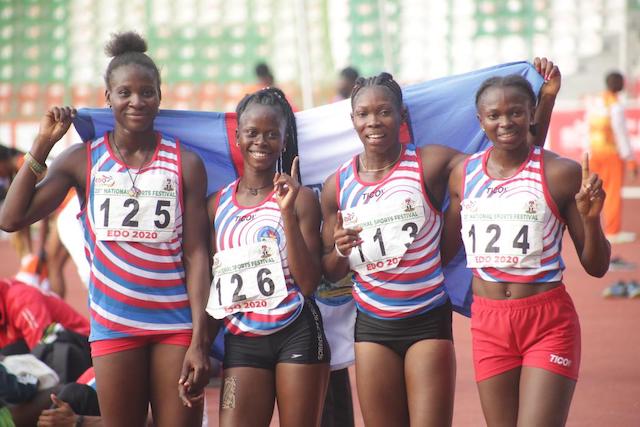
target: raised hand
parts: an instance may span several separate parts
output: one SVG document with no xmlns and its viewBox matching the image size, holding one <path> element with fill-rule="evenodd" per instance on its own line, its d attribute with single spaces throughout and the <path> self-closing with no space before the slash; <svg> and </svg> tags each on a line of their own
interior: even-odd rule
<svg viewBox="0 0 640 427">
<path fill-rule="evenodd" d="M 545 79 L 539 95 L 551 95 L 556 96 L 560 90 L 561 84 L 561 74 L 559 68 L 551 61 L 544 57 L 535 57 L 533 63 L 535 70 Z"/>
<path fill-rule="evenodd" d="M 585 153 L 582 160 L 582 183 L 580 191 L 576 194 L 575 198 L 578 211 L 584 219 L 594 219 L 599 218 L 606 195 L 602 187 L 602 181 L 597 174 L 590 174 L 589 167 L 589 160 L 588 153 Z"/>
<path fill-rule="evenodd" d="M 60 107 L 56 106 L 49 109 L 41 120 L 38 136 L 38 138 L 44 139 L 51 147 L 65 135 L 77 113 L 75 108 L 68 106 Z"/>
<path fill-rule="evenodd" d="M 291 175 L 276 172 L 273 179 L 276 200 L 280 208 L 281 212 L 287 212 L 285 211 L 293 212 L 296 198 L 300 188 L 300 184 L 297 179 L 298 173 L 299 158 L 296 156 L 294 159 L 292 164 Z"/>
<path fill-rule="evenodd" d="M 359 233 L 363 229 L 360 227 L 344 229 L 343 222 L 342 213 L 338 210 L 336 218 L 336 223 L 334 226 L 334 234 L 335 246 L 338 252 L 338 255 L 345 257 L 351 253 L 352 248 L 359 245 L 362 241 L 360 238 Z"/>
</svg>

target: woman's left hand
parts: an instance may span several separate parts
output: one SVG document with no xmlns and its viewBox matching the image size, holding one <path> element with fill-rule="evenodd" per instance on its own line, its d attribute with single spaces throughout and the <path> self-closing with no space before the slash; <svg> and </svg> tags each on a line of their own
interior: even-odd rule
<svg viewBox="0 0 640 427">
<path fill-rule="evenodd" d="M 192 407 L 194 403 L 198 402 L 204 399 L 204 387 L 209 383 L 210 364 L 207 350 L 193 345 L 189 346 L 184 358 L 181 375 L 178 383 L 179 395 L 184 405 L 188 407 Z"/>
<path fill-rule="evenodd" d="M 602 181 L 597 174 L 590 174 L 589 167 L 589 158 L 587 153 L 585 153 L 582 162 L 582 184 L 580 190 L 575 197 L 578 211 L 583 219 L 598 219 L 602 210 L 606 194 L 602 187 Z"/>
<path fill-rule="evenodd" d="M 561 74 L 557 65 L 556 65 L 545 57 L 535 57 L 533 63 L 534 67 L 539 74 L 544 78 L 544 83 L 540 91 L 540 96 L 545 95 L 551 95 L 555 97 L 559 92 L 561 85 Z"/>
<path fill-rule="evenodd" d="M 299 158 L 296 156 L 294 159 L 292 164 L 291 175 L 276 172 L 273 180 L 276 199 L 282 213 L 286 211 L 293 212 L 297 195 L 299 191 L 300 185 L 297 179 Z"/>
</svg>

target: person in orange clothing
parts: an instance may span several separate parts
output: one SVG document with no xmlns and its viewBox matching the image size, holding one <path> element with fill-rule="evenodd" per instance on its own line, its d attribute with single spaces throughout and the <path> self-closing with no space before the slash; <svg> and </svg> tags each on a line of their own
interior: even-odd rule
<svg viewBox="0 0 640 427">
<path fill-rule="evenodd" d="M 625 122 L 624 108 L 619 99 L 619 94 L 624 88 L 624 77 L 618 72 L 610 72 L 606 77 L 606 91 L 591 100 L 587 106 L 587 116 L 590 159 L 590 164 L 593 172 L 598 174 L 603 181 L 603 187 L 607 195 L 604 205 L 603 212 L 604 221 L 603 225 L 605 233 L 611 243 L 623 243 L 635 240 L 635 233 L 621 232 L 622 201 L 621 192 L 626 168 L 635 175 L 639 172 L 631 146 Z"/>
</svg>

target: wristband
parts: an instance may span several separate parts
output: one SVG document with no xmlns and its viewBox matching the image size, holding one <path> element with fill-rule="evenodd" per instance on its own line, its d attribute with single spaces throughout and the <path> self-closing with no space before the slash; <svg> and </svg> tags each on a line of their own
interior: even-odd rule
<svg viewBox="0 0 640 427">
<path fill-rule="evenodd" d="M 34 174 L 37 178 L 41 178 L 47 170 L 47 166 L 37 161 L 30 152 L 27 152 L 24 157 L 24 159 L 29 168 Z"/>
<path fill-rule="evenodd" d="M 343 254 L 339 249 L 337 246 L 337 243 L 334 244 L 335 251 L 338 257 L 341 258 L 348 258 L 348 255 Z"/>
</svg>

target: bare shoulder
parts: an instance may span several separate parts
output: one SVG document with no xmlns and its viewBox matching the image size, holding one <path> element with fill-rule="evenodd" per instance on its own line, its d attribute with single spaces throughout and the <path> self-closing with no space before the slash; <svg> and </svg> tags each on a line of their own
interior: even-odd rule
<svg viewBox="0 0 640 427">
<path fill-rule="evenodd" d="M 436 174 L 449 173 L 455 166 L 463 161 L 469 155 L 445 145 L 437 144 L 430 144 L 418 148 L 417 151 L 426 170 L 431 171 Z"/>
<path fill-rule="evenodd" d="M 58 155 L 54 161 L 71 162 L 83 162 L 85 165 L 87 161 L 87 152 L 89 143 L 77 143 L 73 144 L 66 149 L 59 155 Z"/>
<path fill-rule="evenodd" d="M 325 179 L 322 189 L 321 193 L 321 197 L 323 208 L 326 204 L 335 205 L 337 187 L 336 189 L 336 174 L 339 172 L 334 172 Z"/>
<path fill-rule="evenodd" d="M 335 188 L 335 181 L 337 172 L 333 172 L 335 173 L 330 174 L 325 180 L 323 184 L 323 190 L 327 187 L 331 187 Z"/>
<path fill-rule="evenodd" d="M 545 173 L 547 178 L 551 182 L 557 183 L 563 180 L 575 181 L 576 180 L 579 182 L 581 178 L 581 167 L 579 163 L 574 160 L 560 156 L 552 151 L 544 150 L 543 156 L 544 154 Z"/>
<path fill-rule="evenodd" d="M 181 146 L 181 166 L 183 179 L 192 186 L 196 184 L 202 184 L 206 186 L 207 174 L 202 159 L 194 152 Z"/>
<path fill-rule="evenodd" d="M 545 177 L 549 191 L 555 201 L 561 209 L 567 201 L 571 201 L 580 189 L 581 183 L 581 167 L 579 163 L 571 159 L 559 155 L 550 151 L 544 150 L 544 171 Z"/>
<path fill-rule="evenodd" d="M 310 210 L 315 210 L 319 211 L 319 203 L 318 198 L 315 192 L 311 189 L 305 186 L 301 186 L 298 193 L 296 200 L 296 210 L 299 212 L 307 212 Z"/>
<path fill-rule="evenodd" d="M 89 143 L 77 143 L 70 146 L 53 160 L 50 170 L 54 173 L 58 173 L 59 172 L 73 178 L 75 182 L 83 187 L 84 186 L 87 172 L 87 155 Z"/>
<path fill-rule="evenodd" d="M 202 159 L 196 153 L 185 147 L 182 144 L 180 147 L 180 153 L 182 158 L 183 166 L 192 166 L 196 167 L 203 168 L 204 166 Z"/>
<path fill-rule="evenodd" d="M 207 197 L 207 208 L 208 216 L 212 221 L 215 216 L 215 212 L 217 208 L 217 199 L 220 192 L 216 191 Z"/>
<path fill-rule="evenodd" d="M 462 161 L 456 164 L 453 168 L 450 175 L 449 180 L 449 186 L 450 190 L 459 188 L 461 184 L 464 170 L 464 164 L 466 164 Z"/>
</svg>

